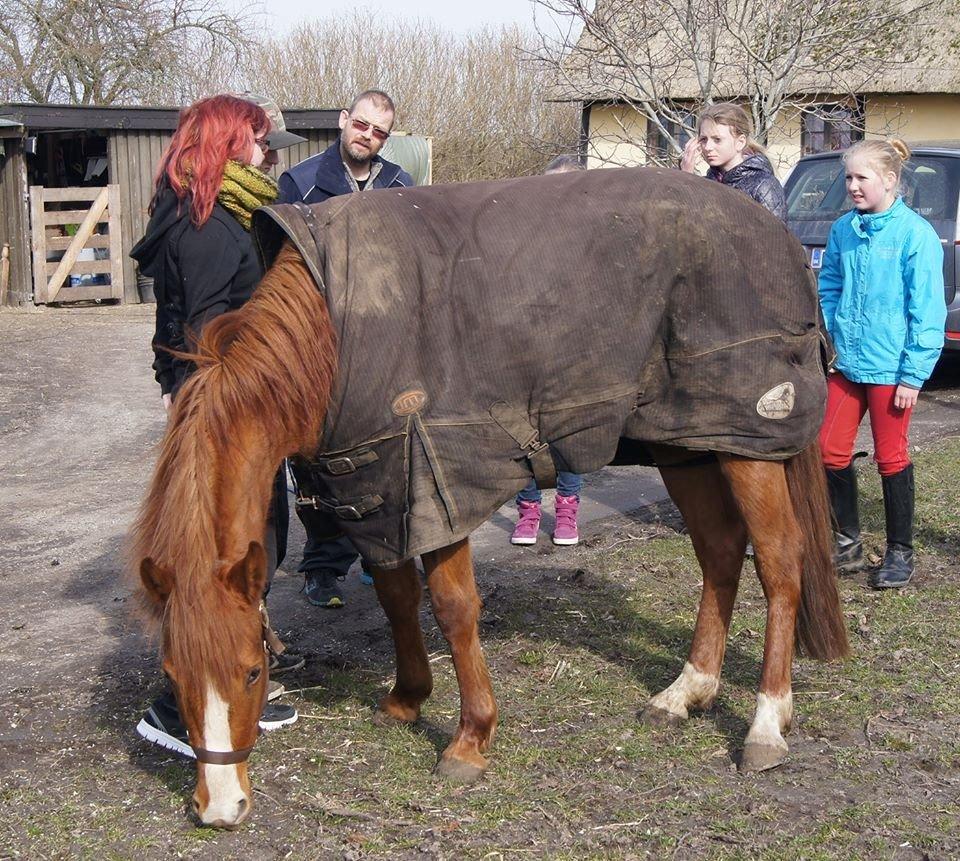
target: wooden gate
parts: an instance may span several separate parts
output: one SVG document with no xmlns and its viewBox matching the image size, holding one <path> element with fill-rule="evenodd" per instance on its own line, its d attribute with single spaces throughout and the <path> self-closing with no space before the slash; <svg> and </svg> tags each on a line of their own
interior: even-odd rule
<svg viewBox="0 0 960 861">
<path fill-rule="evenodd" d="M 35 304 L 98 299 L 123 299 L 123 262 L 121 238 L 120 197 L 119 184 L 100 187 L 50 188 L 35 186 L 30 187 L 32 244 Z M 96 256 L 99 248 L 108 250 L 108 259 L 78 259 L 84 249 L 93 249 Z M 107 225 L 107 234 L 95 232 L 99 223 Z M 68 225 L 77 225 L 75 233 L 69 235 Z M 103 276 L 109 276 L 109 283 L 95 283 L 104 280 Z M 61 250 L 63 254 L 59 260 L 54 257 Z"/>
</svg>

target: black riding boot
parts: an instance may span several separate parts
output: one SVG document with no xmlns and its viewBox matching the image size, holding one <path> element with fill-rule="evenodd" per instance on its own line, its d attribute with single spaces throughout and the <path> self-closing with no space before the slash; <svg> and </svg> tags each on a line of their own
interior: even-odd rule
<svg viewBox="0 0 960 861">
<path fill-rule="evenodd" d="M 826 473 L 830 500 L 836 526 L 835 536 L 836 544 L 834 563 L 839 573 L 851 573 L 862 570 L 864 565 L 858 510 L 856 473 L 853 462 L 845 468 L 838 470 L 826 469 Z"/>
<path fill-rule="evenodd" d="M 877 589 L 902 587 L 908 583 L 914 573 L 913 548 L 914 484 L 914 473 L 912 463 L 897 474 L 882 477 L 882 483 L 886 524 L 887 545 L 883 565 L 869 577 L 870 586 Z"/>
</svg>

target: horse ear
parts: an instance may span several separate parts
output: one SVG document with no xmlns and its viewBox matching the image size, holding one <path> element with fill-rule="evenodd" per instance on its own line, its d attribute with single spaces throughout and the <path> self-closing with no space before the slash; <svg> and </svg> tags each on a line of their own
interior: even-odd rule
<svg viewBox="0 0 960 861">
<path fill-rule="evenodd" d="M 149 600 L 161 608 L 165 605 L 174 587 L 174 577 L 172 573 L 155 563 L 149 556 L 140 561 L 140 576 L 143 587 Z"/>
<path fill-rule="evenodd" d="M 266 555 L 264 549 L 260 543 L 254 541 L 249 544 L 247 554 L 230 568 L 224 577 L 225 584 L 236 592 L 251 604 L 258 604 L 262 600 L 266 577 Z"/>
</svg>

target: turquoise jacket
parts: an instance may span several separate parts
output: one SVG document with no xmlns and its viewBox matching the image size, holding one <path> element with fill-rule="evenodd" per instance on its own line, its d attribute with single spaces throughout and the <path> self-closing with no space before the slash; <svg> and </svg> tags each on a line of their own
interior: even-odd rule
<svg viewBox="0 0 960 861">
<path fill-rule="evenodd" d="M 901 383 L 919 389 L 930 376 L 943 347 L 946 312 L 943 275 L 943 248 L 933 227 L 898 198 L 890 208 L 876 215 L 852 210 L 841 217 L 832 225 L 819 278 L 819 296 L 826 326 L 837 352 L 836 368 L 853 382 L 891 385 Z"/>
</svg>

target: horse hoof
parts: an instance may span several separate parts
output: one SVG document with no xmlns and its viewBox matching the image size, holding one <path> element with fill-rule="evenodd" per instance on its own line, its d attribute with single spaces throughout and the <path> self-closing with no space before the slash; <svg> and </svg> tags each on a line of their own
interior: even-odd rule
<svg viewBox="0 0 960 861">
<path fill-rule="evenodd" d="M 467 785 L 474 783 L 482 777 L 486 770 L 486 766 L 482 766 L 462 760 L 450 758 L 441 758 L 434 769 L 434 773 L 453 783 Z"/>
<path fill-rule="evenodd" d="M 416 722 L 419 718 L 419 709 L 408 707 L 386 697 L 379 702 L 373 714 L 373 723 L 377 726 L 387 727 L 399 724 L 408 724 Z"/>
<path fill-rule="evenodd" d="M 372 722 L 376 727 L 388 728 L 410 723 L 378 708 L 373 711 Z"/>
<path fill-rule="evenodd" d="M 747 743 L 744 747 L 740 763 L 740 771 L 747 773 L 764 771 L 778 767 L 786 761 L 788 753 L 787 745 L 781 746 L 758 743 Z"/>
<path fill-rule="evenodd" d="M 639 713 L 639 719 L 642 724 L 652 727 L 665 727 L 674 728 L 678 727 L 682 724 L 683 720 L 681 716 L 655 706 L 648 705 Z"/>
</svg>

